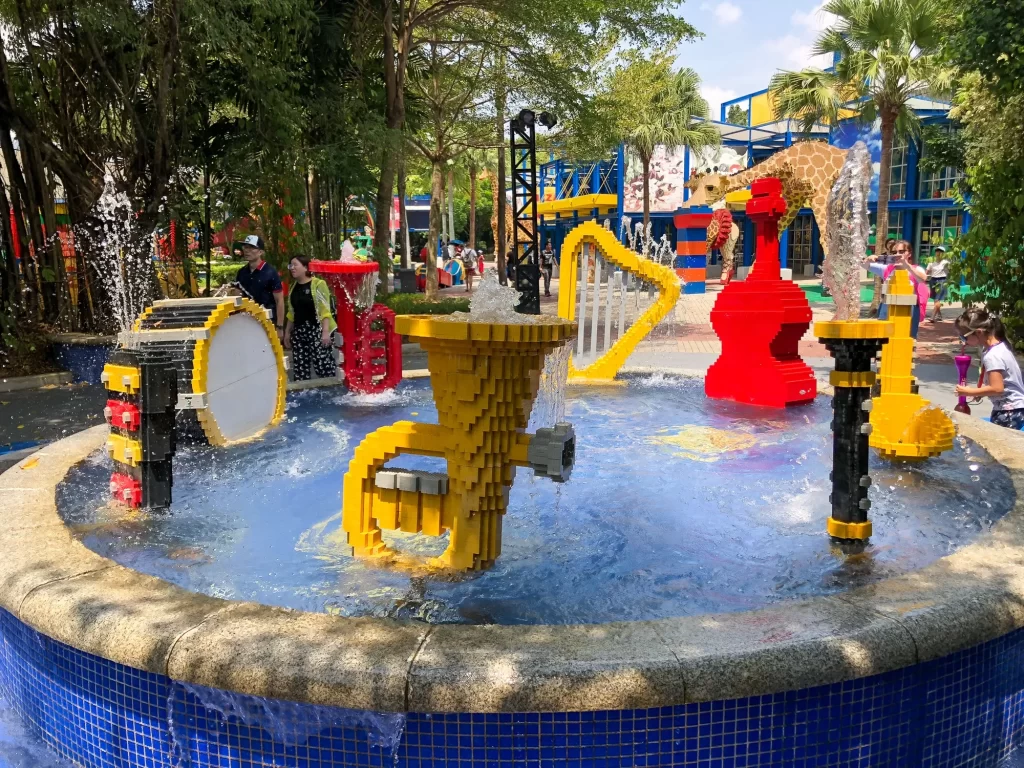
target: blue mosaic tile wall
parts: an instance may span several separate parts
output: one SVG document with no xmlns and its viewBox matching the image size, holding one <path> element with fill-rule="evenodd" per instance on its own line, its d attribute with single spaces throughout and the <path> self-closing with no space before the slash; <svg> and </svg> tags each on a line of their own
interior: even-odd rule
<svg viewBox="0 0 1024 768">
<path fill-rule="evenodd" d="M 936 661 L 856 681 L 784 693 L 733 700 L 641 710 L 558 713 L 382 715 L 272 701 L 180 684 L 162 676 L 138 671 L 80 652 L 39 634 L 0 609 L 0 695 L 20 713 L 31 731 L 60 755 L 87 768 L 131 768 L 173 766 L 232 768 L 338 768 L 342 766 L 493 768 L 501 766 L 622 768 L 640 766 L 777 767 L 846 766 L 946 768 L 1005 765 L 1024 736 L 1024 630 Z"/>
</svg>

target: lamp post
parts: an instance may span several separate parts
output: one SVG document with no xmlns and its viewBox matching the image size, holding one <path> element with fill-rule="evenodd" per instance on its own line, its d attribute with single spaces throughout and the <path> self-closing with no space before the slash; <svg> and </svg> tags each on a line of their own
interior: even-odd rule
<svg viewBox="0 0 1024 768">
<path fill-rule="evenodd" d="M 539 276 L 540 278 L 537 203 L 536 130 L 536 122 L 550 129 L 558 122 L 551 113 L 543 112 L 538 115 L 532 110 L 524 109 L 510 121 L 509 133 L 512 174 L 513 235 L 513 248 L 509 255 L 516 288 L 522 294 L 516 309 L 521 313 L 540 314 Z"/>
</svg>

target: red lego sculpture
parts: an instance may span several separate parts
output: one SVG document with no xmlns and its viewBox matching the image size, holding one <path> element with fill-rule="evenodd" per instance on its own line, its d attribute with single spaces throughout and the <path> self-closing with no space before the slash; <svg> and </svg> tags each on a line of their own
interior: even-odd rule
<svg viewBox="0 0 1024 768">
<path fill-rule="evenodd" d="M 705 380 L 706 396 L 749 404 L 778 407 L 808 402 L 816 397 L 816 382 L 812 371 L 798 355 L 798 343 L 810 325 L 812 314 L 806 295 L 791 281 L 781 281 L 780 270 L 778 221 L 786 212 L 786 201 L 781 197 L 782 185 L 777 178 L 765 178 L 752 183 L 752 198 L 747 204 L 746 211 L 757 227 L 755 267 L 745 281 L 730 283 L 719 296 L 711 313 L 711 322 L 722 344 L 722 353 L 708 371 Z"/>
<path fill-rule="evenodd" d="M 402 376 L 401 340 L 394 330 L 394 313 L 384 305 L 375 304 L 366 311 L 358 312 L 354 299 L 365 277 L 379 269 L 375 262 L 350 262 L 313 260 L 309 268 L 327 281 L 336 296 L 338 331 L 342 339 L 342 369 L 347 388 L 361 394 L 377 393 L 396 387 Z"/>
</svg>

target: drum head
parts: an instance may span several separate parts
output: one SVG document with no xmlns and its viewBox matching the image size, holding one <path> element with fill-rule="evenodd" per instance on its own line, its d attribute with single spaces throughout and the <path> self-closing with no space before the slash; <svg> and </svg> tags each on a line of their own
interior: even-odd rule
<svg viewBox="0 0 1024 768">
<path fill-rule="evenodd" d="M 285 386 L 267 328 L 252 315 L 241 312 L 230 316 L 214 329 L 207 350 L 207 372 L 205 389 L 208 401 L 207 418 L 212 418 L 223 439 L 229 443 L 255 436 L 270 426 L 274 420 L 281 389 Z"/>
</svg>

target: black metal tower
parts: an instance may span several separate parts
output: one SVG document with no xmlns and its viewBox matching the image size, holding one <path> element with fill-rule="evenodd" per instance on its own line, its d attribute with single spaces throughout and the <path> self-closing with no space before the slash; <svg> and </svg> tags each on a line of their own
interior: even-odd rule
<svg viewBox="0 0 1024 768">
<path fill-rule="evenodd" d="M 513 239 L 512 251 L 508 254 L 516 289 L 522 293 L 516 311 L 528 314 L 540 314 L 539 276 L 540 278 L 538 236 L 535 113 L 525 109 L 509 122 L 510 148 L 512 173 Z"/>
</svg>

